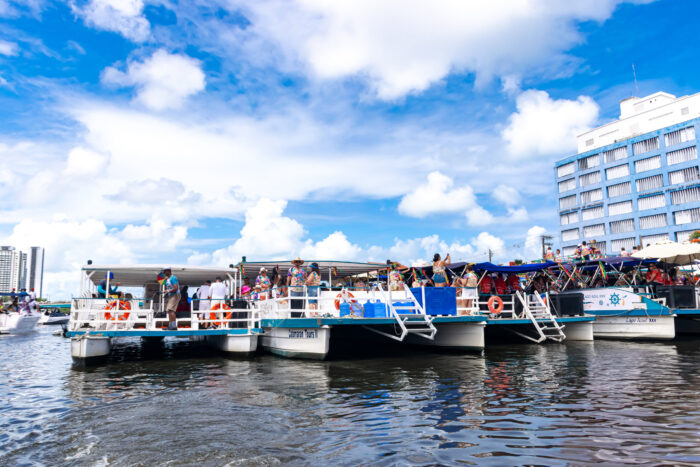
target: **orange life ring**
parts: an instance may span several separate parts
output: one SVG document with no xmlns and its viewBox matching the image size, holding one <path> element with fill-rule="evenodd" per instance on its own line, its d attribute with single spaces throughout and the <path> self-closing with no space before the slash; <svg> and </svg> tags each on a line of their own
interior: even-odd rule
<svg viewBox="0 0 700 467">
<path fill-rule="evenodd" d="M 340 303 L 340 299 L 344 296 L 343 295 L 342 293 L 339 293 L 336 298 L 334 304 L 335 302 L 335 306 L 336 310 L 339 310 Z M 347 295 L 352 298 L 348 301 L 352 303 L 357 303 L 357 302 L 351 292 L 347 292 Z"/>
<path fill-rule="evenodd" d="M 105 310 L 115 310 L 113 309 L 122 310 L 130 310 L 131 308 L 129 301 L 115 300 L 106 305 Z M 114 315 L 108 311 L 105 312 L 105 320 L 116 320 L 123 321 L 129 318 L 130 313 L 114 313 Z"/>
<path fill-rule="evenodd" d="M 212 310 L 230 310 L 230 307 L 226 304 L 225 303 L 221 304 L 217 303 L 209 309 Z M 224 319 L 229 320 L 230 320 L 232 316 L 232 312 L 228 311 L 230 312 L 225 313 L 224 318 Z M 210 312 L 209 320 L 213 320 L 217 318 L 216 313 L 214 313 Z M 223 323 L 220 322 L 213 322 L 212 324 L 219 326 Z"/>
<path fill-rule="evenodd" d="M 494 295 L 490 297 L 487 303 L 489 311 L 494 314 L 498 314 L 502 312 L 504 307 L 503 300 L 499 297 Z M 494 307 L 494 301 L 498 304 Z"/>
</svg>

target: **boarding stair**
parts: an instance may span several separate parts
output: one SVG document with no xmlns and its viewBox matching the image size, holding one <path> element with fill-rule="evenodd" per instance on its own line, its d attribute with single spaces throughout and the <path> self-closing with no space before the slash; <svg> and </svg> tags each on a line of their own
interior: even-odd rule
<svg viewBox="0 0 700 467">
<path fill-rule="evenodd" d="M 415 335 L 432 341 L 437 333 L 437 329 L 432 322 L 434 317 L 427 315 L 424 308 L 417 300 L 408 286 L 404 284 L 405 298 L 397 300 L 395 294 L 393 298 L 391 291 L 384 291 L 383 286 L 379 283 L 377 287 L 383 303 L 386 303 L 390 316 L 396 319 L 396 323 L 398 326 L 397 334 L 391 334 L 369 327 L 365 328 L 374 332 L 398 341 L 402 341 L 409 335 Z"/>
<path fill-rule="evenodd" d="M 516 296 L 523 306 L 523 315 L 532 322 L 537 334 L 537 338 L 522 333 L 516 332 L 520 336 L 537 343 L 540 343 L 546 340 L 551 340 L 557 342 L 561 342 L 565 339 L 565 335 L 563 331 L 564 327 L 557 322 L 555 316 L 551 313 L 549 294 L 547 293 L 544 298 L 538 293 L 527 295 L 523 292 L 517 291 Z"/>
</svg>

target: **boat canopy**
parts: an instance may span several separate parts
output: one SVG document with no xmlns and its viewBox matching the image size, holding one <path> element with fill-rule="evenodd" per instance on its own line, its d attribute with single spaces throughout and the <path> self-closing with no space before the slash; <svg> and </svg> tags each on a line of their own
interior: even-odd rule
<svg viewBox="0 0 700 467">
<path fill-rule="evenodd" d="M 316 260 L 304 260 L 303 266 L 306 267 L 313 263 L 318 263 L 321 280 L 327 280 L 330 276 L 334 280 L 371 272 L 374 272 L 387 267 L 385 263 L 369 263 L 338 261 Z M 244 275 L 253 283 L 258 275 L 261 267 L 265 267 L 269 277 L 274 267 L 278 267 L 281 275 L 286 278 L 288 272 L 293 266 L 290 259 L 289 261 L 247 261 L 239 264 L 235 267 L 242 267 Z"/>
<path fill-rule="evenodd" d="M 617 270 L 628 268 L 653 264 L 659 264 L 659 261 L 655 260 L 642 259 L 625 256 L 616 256 L 614 257 L 608 257 L 573 263 L 570 262 L 561 264 L 564 268 L 571 269 L 575 266 L 579 269 L 584 270 L 593 270 L 600 267 L 601 262 L 606 267 L 613 268 Z"/>
<path fill-rule="evenodd" d="M 157 276 L 165 267 L 169 267 L 178 280 L 179 284 L 183 286 L 196 287 L 201 286 L 207 280 L 214 281 L 217 276 L 221 276 L 223 280 L 232 279 L 236 272 L 234 268 L 210 267 L 159 265 L 86 265 L 82 269 L 91 282 L 97 285 L 111 271 L 115 277 L 111 281 L 119 282 L 122 287 L 142 287 L 148 284 L 157 284 Z"/>
<path fill-rule="evenodd" d="M 526 264 L 507 266 L 496 265 L 489 262 L 485 262 L 472 264 L 472 268 L 476 271 L 494 273 L 498 272 L 510 274 L 510 273 L 515 274 L 541 271 L 542 270 L 557 266 L 559 264 L 548 261 L 547 262 Z M 461 268 L 470 263 L 455 263 L 450 266 L 450 269 L 454 271 Z"/>
</svg>

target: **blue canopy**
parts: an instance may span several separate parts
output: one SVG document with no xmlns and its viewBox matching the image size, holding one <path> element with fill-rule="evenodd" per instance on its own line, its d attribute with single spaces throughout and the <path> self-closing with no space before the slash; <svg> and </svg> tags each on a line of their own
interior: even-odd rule
<svg viewBox="0 0 700 467">
<path fill-rule="evenodd" d="M 518 274 L 520 273 L 535 272 L 557 266 L 558 264 L 554 262 L 548 261 L 547 262 L 539 263 L 524 264 L 512 266 L 506 266 L 496 265 L 489 262 L 477 263 L 472 266 L 475 271 L 496 272 Z"/>
</svg>

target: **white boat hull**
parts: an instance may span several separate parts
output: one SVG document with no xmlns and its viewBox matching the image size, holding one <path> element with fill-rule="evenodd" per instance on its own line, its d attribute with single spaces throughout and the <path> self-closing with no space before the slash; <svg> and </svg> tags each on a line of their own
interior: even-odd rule
<svg viewBox="0 0 700 467">
<path fill-rule="evenodd" d="M 485 322 L 466 322 L 464 323 L 451 323 L 435 324 L 437 332 L 432 340 L 412 334 L 406 335 L 406 341 L 408 344 L 426 346 L 438 348 L 446 350 L 479 351 L 483 350 L 485 346 L 485 338 L 484 336 Z"/>
<path fill-rule="evenodd" d="M 254 334 L 244 334 L 240 335 L 218 335 L 206 336 L 206 341 L 209 346 L 221 351 L 231 353 L 249 354 L 257 351 L 258 339 L 258 335 Z"/>
<path fill-rule="evenodd" d="M 596 339 L 600 338 L 619 339 L 673 339 L 675 335 L 674 316 L 597 316 L 593 325 L 593 332 Z"/>
<path fill-rule="evenodd" d="M 41 316 L 40 314 L 34 313 L 30 314 L 24 313 L 11 313 L 0 315 L 0 333 L 11 334 L 23 334 L 33 331 Z"/>
<path fill-rule="evenodd" d="M 291 358 L 324 359 L 329 352 L 330 336 L 330 328 L 325 327 L 319 328 L 268 328 L 264 329 L 264 333 L 261 337 L 261 344 L 264 349 L 274 354 Z"/>
<path fill-rule="evenodd" d="M 566 341 L 594 341 L 594 321 L 582 321 L 580 322 L 568 322 L 563 324 L 564 328 L 563 331 L 564 332 Z"/>
<path fill-rule="evenodd" d="M 78 359 L 83 359 L 106 356 L 111 352 L 111 338 L 98 336 L 80 336 L 71 338 L 71 353 L 73 358 Z"/>
</svg>

